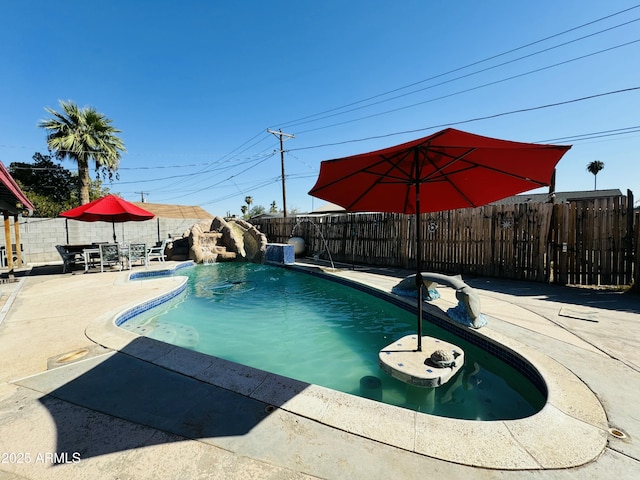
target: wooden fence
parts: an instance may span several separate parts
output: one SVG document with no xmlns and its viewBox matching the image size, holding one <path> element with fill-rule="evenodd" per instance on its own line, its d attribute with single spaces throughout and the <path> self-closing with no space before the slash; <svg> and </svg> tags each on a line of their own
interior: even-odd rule
<svg viewBox="0 0 640 480">
<path fill-rule="evenodd" d="M 640 246 L 639 213 L 633 213 L 633 195 L 629 191 L 627 197 L 562 204 L 525 204 L 490 206 L 423 214 L 421 221 L 423 270 L 454 274 L 465 274 L 567 284 L 592 285 L 638 285 L 640 265 L 634 254 Z M 291 236 L 303 237 L 307 254 L 339 262 L 415 269 L 416 245 L 415 217 L 409 215 L 385 213 L 354 214 L 279 218 L 259 218 L 250 220 L 274 243 L 286 243 Z"/>
</svg>

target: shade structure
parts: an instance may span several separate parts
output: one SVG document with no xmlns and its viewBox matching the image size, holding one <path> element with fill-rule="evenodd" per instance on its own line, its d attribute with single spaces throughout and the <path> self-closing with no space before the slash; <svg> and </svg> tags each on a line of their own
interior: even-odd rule
<svg viewBox="0 0 640 480">
<path fill-rule="evenodd" d="M 60 213 L 60 216 L 76 220 L 88 222 L 102 221 L 107 222 L 112 222 L 113 226 L 113 235 L 114 243 L 116 240 L 115 223 L 119 223 L 133 221 L 144 221 L 154 218 L 154 214 L 127 201 L 113 194 L 110 194 L 86 204 Z"/>
<path fill-rule="evenodd" d="M 420 272 L 422 271 L 420 213 L 481 206 L 500 199 L 549 184 L 556 165 L 571 146 L 549 145 L 517 142 L 487 137 L 449 128 L 410 142 L 380 150 L 321 162 L 319 178 L 308 194 L 341 206 L 352 212 L 386 212 L 416 214 L 416 279 L 418 290 L 418 349 L 421 350 L 422 312 L 422 285 Z"/>
</svg>

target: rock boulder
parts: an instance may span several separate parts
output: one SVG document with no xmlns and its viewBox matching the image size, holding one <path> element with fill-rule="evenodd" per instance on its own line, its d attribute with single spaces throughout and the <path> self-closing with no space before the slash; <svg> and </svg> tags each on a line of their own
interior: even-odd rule
<svg viewBox="0 0 640 480">
<path fill-rule="evenodd" d="M 205 221 L 197 223 L 184 232 L 181 239 L 174 239 L 173 243 L 168 252 L 168 260 L 181 260 L 188 251 L 188 258 L 197 263 L 204 263 L 224 261 L 247 261 L 257 263 L 262 263 L 266 249 L 267 240 L 265 235 L 259 232 L 256 227 L 241 219 L 225 219 L 216 216 L 211 222 Z"/>
</svg>

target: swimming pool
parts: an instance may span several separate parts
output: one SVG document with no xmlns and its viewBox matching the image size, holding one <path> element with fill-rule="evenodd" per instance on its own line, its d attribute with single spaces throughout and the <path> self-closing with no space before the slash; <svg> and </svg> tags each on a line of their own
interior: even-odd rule
<svg viewBox="0 0 640 480">
<path fill-rule="evenodd" d="M 455 343 L 465 349 L 466 361 L 462 371 L 447 384 L 436 389 L 423 389 L 409 386 L 384 374 L 378 366 L 378 351 L 392 341 L 415 331 L 415 314 L 379 298 L 332 281 L 281 267 L 243 263 L 222 263 L 183 268 L 177 273 L 190 277 L 185 293 L 159 311 L 152 311 L 130 318 L 121 327 L 139 334 L 246 365 L 347 393 L 369 397 L 389 404 L 446 417 L 477 420 L 517 419 L 531 415 L 542 408 L 546 397 L 532 382 L 510 365 L 478 347 L 429 322 L 424 321 L 424 334 Z"/>
</svg>

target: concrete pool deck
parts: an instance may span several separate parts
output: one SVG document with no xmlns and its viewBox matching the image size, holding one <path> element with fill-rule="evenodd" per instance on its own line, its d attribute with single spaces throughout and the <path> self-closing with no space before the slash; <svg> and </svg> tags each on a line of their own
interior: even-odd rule
<svg viewBox="0 0 640 480">
<path fill-rule="evenodd" d="M 379 409 L 372 401 L 342 394 L 330 399 L 325 389 L 309 386 L 299 391 L 269 374 L 263 375 L 171 346 L 162 346 L 112 330 L 109 321 L 121 311 L 176 287 L 175 277 L 127 284 L 125 272 L 31 275 L 0 288 L 0 478 L 380 478 L 425 478 L 435 473 L 444 478 L 636 478 L 640 472 L 640 410 L 637 405 L 640 388 L 640 295 L 490 279 L 464 279 L 480 293 L 484 313 L 488 316 L 487 336 L 505 341 L 542 365 L 556 404 L 544 411 L 558 427 L 544 448 L 536 430 L 543 419 L 535 416 L 517 429 L 500 422 L 459 422 L 459 431 L 434 439 L 424 432 L 441 430 L 440 418 L 392 407 Z M 406 272 L 359 267 L 334 273 L 388 292 Z M 442 287 L 442 298 L 425 306 L 435 314 L 456 304 L 452 290 Z M 360 410 L 367 416 L 354 425 L 352 412 Z M 574 453 L 581 466 L 564 467 Z M 507 445 L 517 446 L 518 457 L 505 452 Z M 513 463 L 500 468 L 491 465 L 506 458 Z M 622 432 L 625 439 L 608 433 L 609 427 Z M 463 438 L 461 442 L 448 443 L 446 438 Z M 569 380 L 567 384 L 555 383 L 559 377 Z"/>
</svg>

